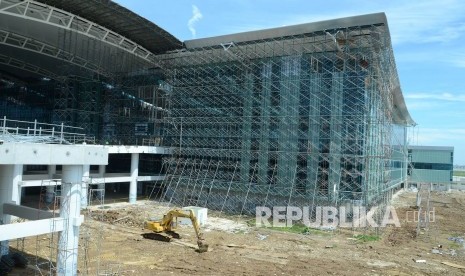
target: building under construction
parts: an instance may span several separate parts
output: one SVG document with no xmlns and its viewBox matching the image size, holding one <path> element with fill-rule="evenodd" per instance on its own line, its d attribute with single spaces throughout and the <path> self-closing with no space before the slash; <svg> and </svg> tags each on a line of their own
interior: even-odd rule
<svg viewBox="0 0 465 276">
<path fill-rule="evenodd" d="M 165 158 L 166 177 L 164 182 L 166 196 L 181 205 L 197 205 L 232 212 L 255 212 L 255 206 L 291 206 L 334 205 L 354 203 L 370 206 L 389 198 L 390 193 L 406 179 L 406 127 L 414 123 L 408 114 L 400 88 L 387 24 L 384 14 L 368 15 L 197 40 L 186 41 L 182 49 L 158 56 L 165 76 L 162 87 L 167 99 L 167 112 L 165 118 L 164 145 L 174 148 L 174 155 Z"/>
<path fill-rule="evenodd" d="M 255 205 L 301 205 L 316 201 L 335 204 L 350 200 L 368 204 L 375 203 L 405 180 L 406 164 L 405 135 L 406 127 L 413 124 L 405 105 L 399 83 L 385 14 L 373 14 L 280 28 L 181 42 L 152 23 L 111 2 L 81 1 L 76 5 L 61 1 L 11 1 L 1 2 L 2 20 L 0 35 L 2 84 L 0 114 L 14 120 L 34 121 L 80 127 L 100 144 L 140 145 L 144 142 L 174 149 L 171 155 L 164 158 L 163 171 L 166 175 L 160 194 L 180 204 L 191 204 L 232 211 L 252 210 Z"/>
<path fill-rule="evenodd" d="M 40 139 L 41 143 L 57 143 L 56 135 L 60 143 L 74 144 L 63 136 L 63 126 L 70 126 L 90 139 L 78 140 L 101 145 L 150 146 L 152 153 L 118 148 L 109 153 L 129 153 L 131 167 L 130 201 L 135 202 L 135 189 L 138 167 L 164 176 L 156 179 L 151 194 L 153 198 L 182 206 L 193 205 L 238 214 L 255 213 L 255 206 L 375 205 L 388 202 L 392 194 L 407 178 L 406 128 L 414 124 L 407 110 L 400 87 L 386 16 L 380 13 L 181 42 L 173 36 L 153 23 L 110 1 L 0 0 L 0 114 L 3 120 L 2 139 L 7 142 L 17 142 L 19 136 L 41 136 L 48 124 L 48 140 Z M 111 157 L 106 169 L 117 170 L 121 160 L 112 163 Z M 87 165 L 102 165 L 102 161 L 85 160 Z M 28 121 L 36 122 L 30 129 L 23 126 Z M 1 204 L 12 199 L 4 193 Z M 37 121 L 44 123 L 44 130 L 37 127 Z M 31 138 L 25 142 L 36 143 L 40 141 Z M 4 183 L 6 191 L 10 184 Z"/>
</svg>

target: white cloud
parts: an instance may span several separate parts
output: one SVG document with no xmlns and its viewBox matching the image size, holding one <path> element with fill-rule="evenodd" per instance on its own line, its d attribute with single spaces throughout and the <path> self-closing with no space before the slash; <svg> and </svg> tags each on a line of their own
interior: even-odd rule
<svg viewBox="0 0 465 276">
<path fill-rule="evenodd" d="M 187 25 L 189 29 L 191 32 L 193 38 L 197 37 L 196 36 L 196 32 L 195 25 L 199 20 L 203 18 L 203 16 L 199 9 L 196 5 L 192 5 L 192 16 L 188 21 Z"/>
<path fill-rule="evenodd" d="M 465 68 L 465 49 L 461 48 L 457 49 L 459 50 L 455 50 L 455 52 L 451 51 L 443 60 L 454 66 L 462 68 Z"/>
<path fill-rule="evenodd" d="M 463 137 L 465 137 L 465 128 L 453 128 L 449 129 L 429 128 L 425 128 L 417 127 L 413 129 L 410 135 L 410 144 L 415 145 L 454 145 L 454 143 L 461 142 L 463 141 Z"/>
<path fill-rule="evenodd" d="M 461 102 L 465 102 L 465 94 L 461 94 L 441 93 L 432 94 L 430 93 L 410 93 L 403 96 L 407 99 L 424 100 L 439 100 L 444 101 Z"/>
<path fill-rule="evenodd" d="M 446 43 L 460 38 L 463 34 L 464 28 L 463 19 L 465 7 L 465 2 L 458 0 L 446 0 L 442 1 L 429 0 L 425 1 L 416 1 L 400 2 L 393 8 L 386 10 L 389 21 L 392 36 L 394 43 L 424 43 L 435 42 Z"/>
</svg>

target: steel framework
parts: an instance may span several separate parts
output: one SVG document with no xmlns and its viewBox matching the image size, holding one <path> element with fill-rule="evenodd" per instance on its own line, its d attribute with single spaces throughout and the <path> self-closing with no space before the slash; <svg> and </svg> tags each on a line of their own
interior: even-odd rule
<svg viewBox="0 0 465 276">
<path fill-rule="evenodd" d="M 190 43 L 186 49 L 160 56 L 166 75 L 166 82 L 163 86 L 167 99 L 169 112 L 165 118 L 165 144 L 175 148 L 174 155 L 163 160 L 167 175 L 163 184 L 165 190 L 164 197 L 178 205 L 196 205 L 234 213 L 255 213 L 255 206 L 304 206 L 354 204 L 374 205 L 389 200 L 392 190 L 400 185 L 406 176 L 405 128 L 409 120 L 399 121 L 393 99 L 400 90 L 387 24 L 379 23 L 297 33 L 286 33 L 285 28 L 268 37 L 248 35 L 247 40 L 219 44 L 197 41 Z"/>
<path fill-rule="evenodd" d="M 141 58 L 150 63 L 155 63 L 156 60 L 155 55 L 143 47 L 119 34 L 112 31 L 102 26 L 71 13 L 36 1 L 6 0 L 0 0 L 0 14 L 4 14 L 26 18 L 30 20 L 47 24 L 57 27 L 63 30 L 75 32 L 88 37 L 120 49 L 126 52 Z M 62 53 L 60 58 L 68 60 L 70 62 L 77 62 L 83 66 L 87 66 L 87 62 L 81 57 L 76 57 L 75 53 L 68 53 L 57 50 L 51 52 L 42 50 L 36 50 L 44 54 L 51 55 L 58 57 Z M 23 41 L 23 46 L 29 43 L 35 43 L 34 40 L 27 39 Z M 1 37 L 3 44 L 8 40 L 8 36 Z M 31 44 L 31 47 L 25 47 L 26 49 L 33 50 L 37 47 Z M 43 47 L 47 47 L 47 45 L 40 45 Z"/>
</svg>

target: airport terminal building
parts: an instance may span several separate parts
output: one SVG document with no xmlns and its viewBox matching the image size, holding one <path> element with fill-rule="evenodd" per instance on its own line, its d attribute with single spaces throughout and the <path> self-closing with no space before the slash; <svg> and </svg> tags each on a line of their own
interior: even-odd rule
<svg viewBox="0 0 465 276">
<path fill-rule="evenodd" d="M 11 120 L 34 121 L 79 127 L 98 144 L 140 145 L 149 143 L 174 150 L 155 168 L 167 176 L 162 184 L 163 194 L 181 204 L 195 204 L 238 211 L 258 205 L 308 204 L 309 200 L 335 203 L 354 199 L 368 205 L 378 201 L 405 180 L 406 172 L 405 128 L 413 124 L 405 105 L 399 83 L 385 14 L 374 14 L 182 42 L 150 22 L 112 2 L 105 4 L 94 1 L 80 1 L 78 5 L 60 1 L 3 1 L 0 36 L 2 80 L 0 106 L 1 115 Z M 161 155 L 147 161 L 154 163 Z"/>
<path fill-rule="evenodd" d="M 63 135 L 63 126 L 73 127 L 73 133 L 85 136 L 86 145 L 94 144 L 106 149 L 98 154 L 110 154 L 110 161 L 84 159 L 77 165 L 71 161 L 36 163 L 1 162 L 6 181 L 0 185 L 4 191 L 0 204 L 18 200 L 18 192 L 11 194 L 9 181 L 22 172 L 18 165 L 52 166 L 98 166 L 98 173 L 102 178 L 107 170 L 115 173 L 130 169 L 130 175 L 118 183 L 129 183 L 129 201 L 134 202 L 137 196 L 135 188 L 138 181 L 150 181 L 154 198 L 182 206 L 193 205 L 238 214 L 254 213 L 256 206 L 376 205 L 388 202 L 393 194 L 407 179 L 407 127 L 415 124 L 406 107 L 400 86 L 385 13 L 372 14 L 181 42 L 171 34 L 149 21 L 111 1 L 0 0 L 0 116 L 2 121 L 0 139 L 5 147 L 14 143 L 47 144 L 53 149 L 78 144 Z M 37 123 L 50 124 L 46 139 Z M 84 167 L 80 175 L 92 174 L 92 167 Z M 148 178 L 141 178 L 141 172 L 146 172 Z M 123 158 L 112 157 L 123 153 Z"/>
</svg>

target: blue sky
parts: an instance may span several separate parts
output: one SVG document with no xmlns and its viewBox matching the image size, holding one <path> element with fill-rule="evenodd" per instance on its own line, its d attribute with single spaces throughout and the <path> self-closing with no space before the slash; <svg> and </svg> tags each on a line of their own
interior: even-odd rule
<svg viewBox="0 0 465 276">
<path fill-rule="evenodd" d="M 232 1 L 208 0 L 187 1 L 117 0 L 116 2 L 152 21 L 181 40 L 185 40 L 274 27 L 297 24 L 384 11 L 387 16 L 393 44 L 397 67 L 403 92 L 409 111 L 419 126 L 410 129 L 409 139 L 411 144 L 418 145 L 455 146 L 455 164 L 465 164 L 465 6 L 465 0 L 435 0 L 410 1 L 400 0 L 379 1 L 369 0 L 354 1 L 262 0 L 236 0 Z"/>
</svg>

